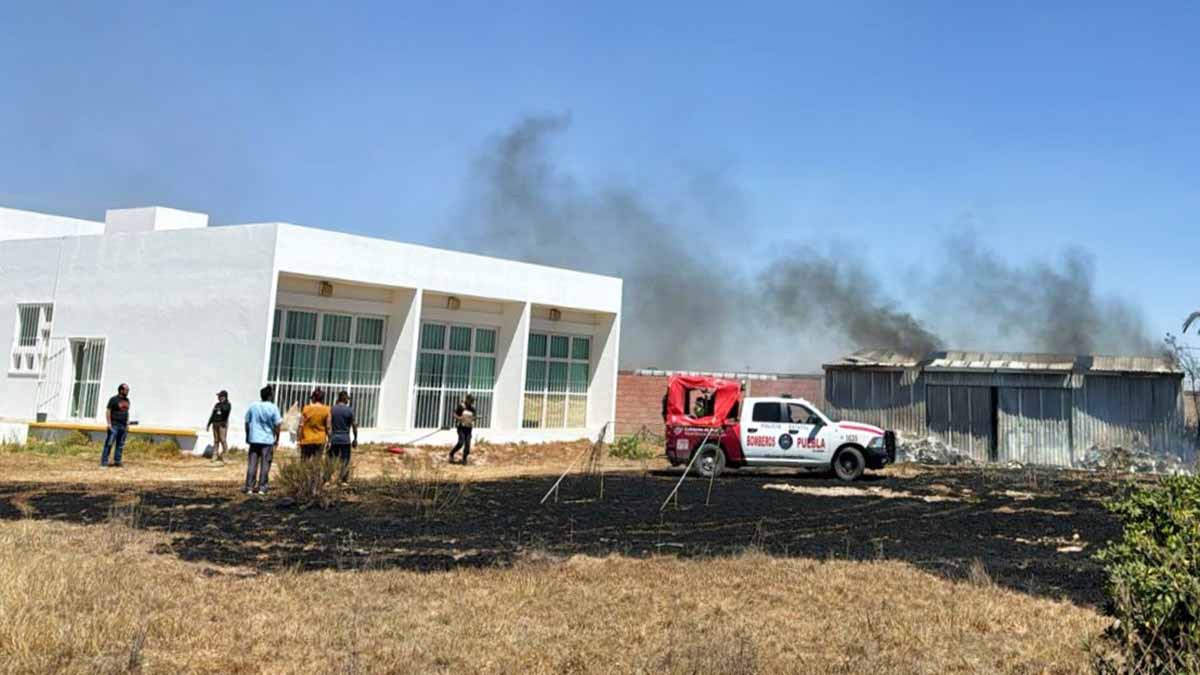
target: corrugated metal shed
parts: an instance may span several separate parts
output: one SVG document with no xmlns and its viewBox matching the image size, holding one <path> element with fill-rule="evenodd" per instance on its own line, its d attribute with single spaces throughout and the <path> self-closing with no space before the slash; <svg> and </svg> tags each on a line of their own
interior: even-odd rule
<svg viewBox="0 0 1200 675">
<path fill-rule="evenodd" d="M 927 370 L 968 370 L 1036 372 L 1059 371 L 1072 371 L 1075 366 L 1075 357 L 1049 354 L 982 352 L 951 351 L 935 353 L 924 367 Z"/>
<path fill-rule="evenodd" d="M 920 358 L 916 356 L 891 350 L 860 350 L 849 355 L 836 362 L 824 365 L 825 369 L 840 367 L 868 367 L 891 368 L 907 368 L 916 367 L 920 362 Z"/>
<path fill-rule="evenodd" d="M 906 436 L 934 435 L 978 460 L 1068 466 L 1079 462 L 1090 447 L 1098 446 L 1146 447 L 1156 451 L 1185 454 L 1182 372 L 1166 357 L 1143 356 L 1077 355 L 997 352 L 945 351 L 919 356 L 884 350 L 865 350 L 826 365 L 826 397 L 830 412 L 844 419 L 855 419 L 899 431 Z"/>
</svg>

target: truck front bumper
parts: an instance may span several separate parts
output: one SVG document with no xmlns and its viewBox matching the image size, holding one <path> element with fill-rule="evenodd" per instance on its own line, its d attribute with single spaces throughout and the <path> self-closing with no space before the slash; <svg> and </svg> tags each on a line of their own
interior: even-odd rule
<svg viewBox="0 0 1200 675">
<path fill-rule="evenodd" d="M 884 442 L 882 446 L 868 447 L 865 452 L 865 459 L 867 468 L 878 470 L 883 468 L 889 464 L 894 464 L 896 460 L 896 443 L 895 432 L 891 431 L 886 431 L 884 435 Z"/>
</svg>

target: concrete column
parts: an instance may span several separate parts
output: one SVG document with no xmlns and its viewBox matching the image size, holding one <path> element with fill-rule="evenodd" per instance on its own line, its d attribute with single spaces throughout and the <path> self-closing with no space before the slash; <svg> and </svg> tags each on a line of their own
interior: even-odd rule
<svg viewBox="0 0 1200 675">
<path fill-rule="evenodd" d="M 500 430 L 517 430 L 521 428 L 523 396 L 531 312 L 531 305 L 527 302 L 505 302 L 502 316 L 502 325 L 497 338 L 497 373 L 494 398 L 492 428 Z"/>
<path fill-rule="evenodd" d="M 412 395 L 419 339 L 422 290 L 396 288 L 391 314 L 388 319 L 384 361 L 385 369 L 381 390 L 378 427 L 393 429 L 409 429 L 412 423 Z"/>
<path fill-rule="evenodd" d="M 591 380 L 589 384 L 587 422 L 589 428 L 597 432 L 606 422 L 610 422 L 606 440 L 612 441 L 615 435 L 616 400 L 619 358 L 620 317 L 614 314 L 605 314 L 599 316 L 596 328 L 593 334 Z"/>
</svg>

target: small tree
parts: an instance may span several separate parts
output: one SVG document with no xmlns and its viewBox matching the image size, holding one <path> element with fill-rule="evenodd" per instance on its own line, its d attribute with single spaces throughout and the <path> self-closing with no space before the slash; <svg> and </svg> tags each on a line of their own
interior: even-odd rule
<svg viewBox="0 0 1200 675">
<path fill-rule="evenodd" d="M 1196 421 L 1196 441 L 1200 445 L 1200 390 L 1200 352 L 1193 348 L 1181 342 L 1177 336 L 1169 333 L 1165 336 L 1166 355 L 1184 374 L 1184 387 L 1191 401 Z M 1191 317 L 1185 325 L 1185 327 L 1191 323 Z"/>
</svg>

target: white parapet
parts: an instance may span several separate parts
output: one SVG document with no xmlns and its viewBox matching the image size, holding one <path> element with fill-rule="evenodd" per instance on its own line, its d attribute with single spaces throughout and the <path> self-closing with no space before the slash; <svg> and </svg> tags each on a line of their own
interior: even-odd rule
<svg viewBox="0 0 1200 675">
<path fill-rule="evenodd" d="M 105 216 L 105 234 L 113 234 L 203 228 L 208 226 L 208 214 L 155 206 L 151 207 L 116 209 L 107 210 Z"/>
</svg>

